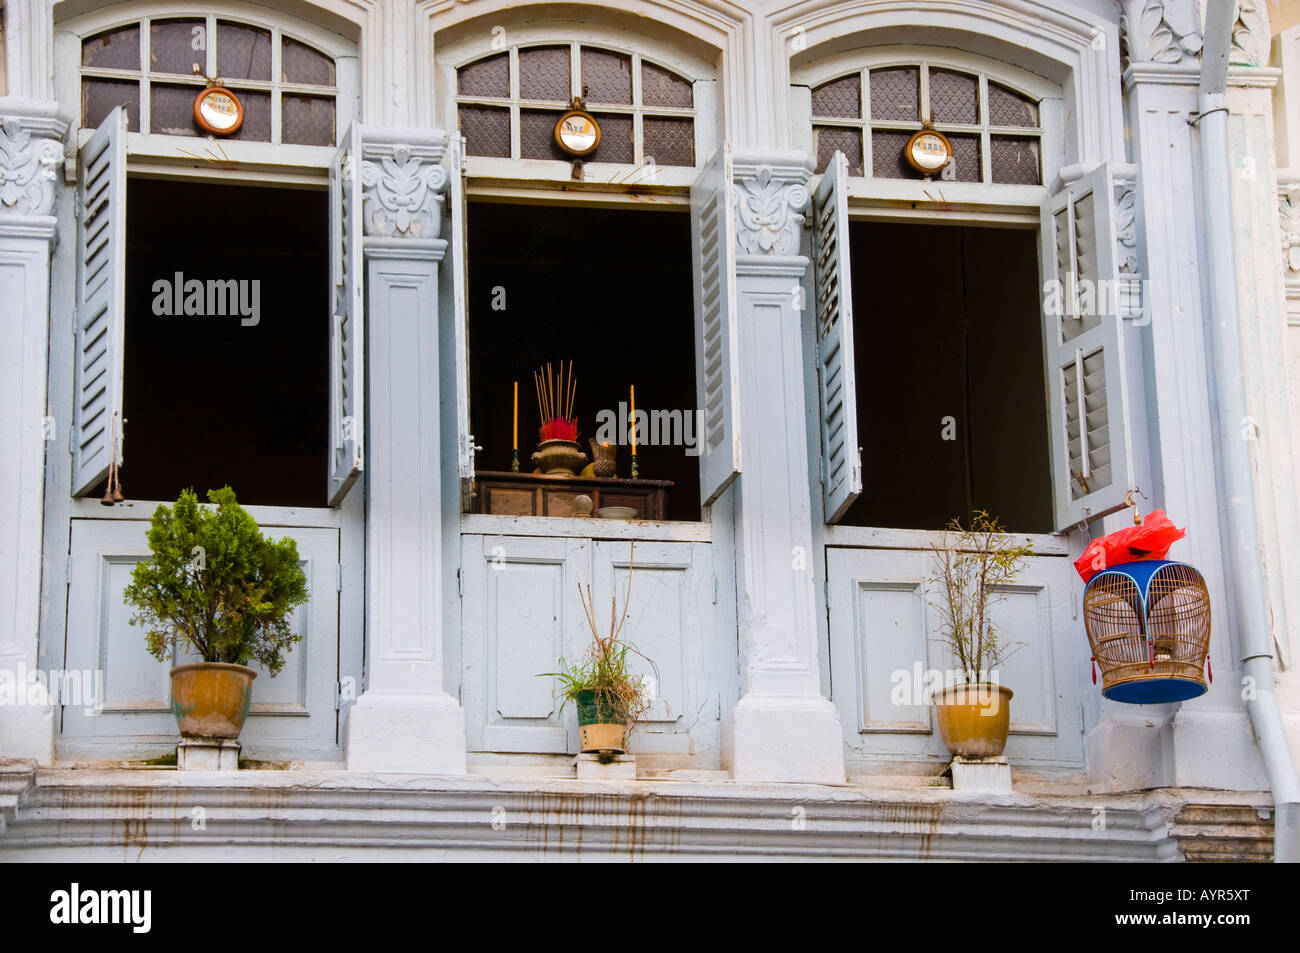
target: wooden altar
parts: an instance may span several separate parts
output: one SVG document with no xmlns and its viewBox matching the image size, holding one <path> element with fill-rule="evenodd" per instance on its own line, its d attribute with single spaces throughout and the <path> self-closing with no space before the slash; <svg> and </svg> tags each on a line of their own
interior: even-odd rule
<svg viewBox="0 0 1300 953">
<path fill-rule="evenodd" d="M 605 506 L 625 506 L 636 510 L 636 519 L 663 520 L 665 512 L 666 494 L 674 482 L 663 480 L 568 477 L 498 471 L 479 471 L 476 475 L 476 490 L 473 507 L 475 513 L 521 516 L 574 516 L 574 499 L 580 495 L 590 496 L 593 502 L 593 511 Z"/>
</svg>

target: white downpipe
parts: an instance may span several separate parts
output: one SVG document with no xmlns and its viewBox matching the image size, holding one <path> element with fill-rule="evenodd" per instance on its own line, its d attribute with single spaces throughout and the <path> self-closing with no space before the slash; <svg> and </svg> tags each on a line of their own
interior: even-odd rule
<svg viewBox="0 0 1300 953">
<path fill-rule="evenodd" d="M 1247 418 L 1240 322 L 1237 306 L 1227 96 L 1228 53 L 1237 10 L 1234 0 L 1208 0 L 1198 108 L 1208 257 L 1209 315 L 1223 493 L 1229 504 L 1222 510 L 1229 583 L 1235 591 L 1236 625 L 1241 645 L 1243 674 L 1253 680 L 1255 692 L 1246 704 L 1275 801 L 1275 862 L 1300 862 L 1300 786 L 1275 693 L 1271 646 L 1266 610 L 1267 592 L 1261 567 L 1250 442 L 1241 436 L 1242 421 Z"/>
</svg>

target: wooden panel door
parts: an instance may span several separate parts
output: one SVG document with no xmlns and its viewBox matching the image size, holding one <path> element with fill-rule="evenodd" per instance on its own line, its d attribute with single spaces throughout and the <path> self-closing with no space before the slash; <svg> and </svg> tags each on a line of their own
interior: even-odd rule
<svg viewBox="0 0 1300 953">
<path fill-rule="evenodd" d="M 709 663 L 714 657 L 714 591 L 711 547 L 708 543 L 596 541 L 593 552 L 595 612 L 598 624 L 607 627 L 613 597 L 619 617 L 628 606 L 620 638 L 640 651 L 630 655 L 632 670 L 648 679 L 656 701 L 632 740 L 633 751 L 641 753 L 688 754 L 715 747 L 719 739 L 717 686 Z"/>
<path fill-rule="evenodd" d="M 131 610 L 122 599 L 136 562 L 149 557 L 146 520 L 72 520 L 68 621 L 64 670 L 99 673 L 103 690 L 99 713 L 79 703 L 61 706 L 60 756 L 71 758 L 120 758 L 157 756 L 173 748 L 179 737 L 171 708 L 169 664 L 157 661 L 145 651 L 144 629 L 130 624 Z M 241 739 L 244 758 L 313 760 L 339 758 L 336 700 L 339 658 L 339 529 L 264 527 L 267 536 L 294 538 L 307 576 L 310 600 L 296 611 L 295 628 L 304 638 L 289 651 L 284 669 L 273 679 L 261 668 L 253 686 L 253 703 Z M 194 656 L 180 656 L 174 664 L 199 660 Z"/>
<path fill-rule="evenodd" d="M 561 717 L 560 681 L 545 674 L 557 671 L 560 658 L 577 659 L 586 647 L 585 620 L 577 589 L 591 580 L 590 544 L 587 540 L 541 537 L 465 536 L 462 540 L 462 630 L 463 697 L 469 749 L 478 751 L 552 753 L 576 752 L 576 720 L 570 704 Z"/>
<path fill-rule="evenodd" d="M 935 598 L 927 580 L 934 570 L 932 554 L 923 550 L 828 548 L 827 559 L 832 700 L 840 710 L 850 771 L 867 769 L 875 760 L 944 761 L 949 759 L 930 708 L 920 695 L 931 672 L 944 673 L 955 667 L 941 637 L 942 617 L 930 603 Z M 1082 693 L 1088 678 L 1088 648 L 1081 624 L 1070 617 L 1072 563 L 1063 556 L 1031 557 L 1015 585 L 1008 587 L 991 617 L 1008 644 L 1023 643 L 998 670 L 998 681 L 1014 691 L 1007 755 L 1016 764 L 1077 768 L 1083 765 Z"/>
</svg>

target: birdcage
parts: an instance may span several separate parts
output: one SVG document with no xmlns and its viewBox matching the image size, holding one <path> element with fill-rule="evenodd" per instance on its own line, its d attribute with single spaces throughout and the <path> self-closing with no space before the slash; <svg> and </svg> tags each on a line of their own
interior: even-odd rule
<svg viewBox="0 0 1300 953">
<path fill-rule="evenodd" d="M 1084 593 L 1084 618 L 1095 666 L 1101 667 L 1103 696 L 1116 701 L 1138 704 L 1175 702 L 1197 697 L 1207 691 L 1208 650 L 1211 628 L 1210 601 L 1202 574 L 1187 564 L 1163 560 L 1142 560 L 1114 566 L 1093 576 Z"/>
</svg>

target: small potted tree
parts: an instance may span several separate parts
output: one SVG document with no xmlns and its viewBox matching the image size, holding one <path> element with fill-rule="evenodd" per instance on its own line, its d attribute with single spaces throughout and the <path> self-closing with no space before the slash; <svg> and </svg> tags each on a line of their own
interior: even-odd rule
<svg viewBox="0 0 1300 953">
<path fill-rule="evenodd" d="M 264 538 L 252 517 L 239 504 L 229 486 L 207 492 L 213 507 L 201 506 L 193 490 L 184 490 L 173 508 L 162 504 L 154 511 L 147 537 L 153 558 L 138 564 L 123 597 L 136 610 L 130 622 L 146 628 L 147 650 L 161 661 L 175 660 L 177 650 L 195 652 L 203 661 L 173 666 L 171 672 L 173 709 L 182 737 L 237 740 L 250 707 L 252 683 L 257 673 L 248 665 L 261 664 L 273 678 L 285 664 L 285 652 L 302 637 L 291 630 L 290 613 L 308 599 L 307 584 L 293 539 L 274 541 Z"/>
<path fill-rule="evenodd" d="M 653 705 L 653 694 L 644 677 L 631 672 L 629 655 L 640 656 L 648 663 L 658 679 L 657 665 L 630 644 L 620 639 L 630 600 L 631 572 L 629 568 L 628 594 L 622 614 L 617 614 L 616 599 L 611 598 L 611 615 L 608 634 L 603 635 L 596 620 L 590 586 L 578 588 L 587 623 L 592 635 L 592 642 L 580 660 L 573 663 L 560 659 L 561 670 L 543 676 L 558 678 L 562 697 L 561 712 L 570 700 L 577 706 L 581 752 L 610 756 L 626 753 L 629 732 Z"/>
<path fill-rule="evenodd" d="M 999 521 L 984 510 L 973 511 L 968 529 L 956 517 L 949 523 L 942 542 L 932 547 L 938 568 L 931 582 L 938 588 L 938 596 L 931 604 L 942 613 L 941 637 L 959 668 L 957 680 L 945 680 L 945 686 L 934 697 L 942 737 L 952 755 L 973 758 L 1000 757 L 1005 749 L 1009 728 L 1009 703 L 1014 693 L 998 682 L 996 668 L 1024 643 L 1007 643 L 991 621 L 991 608 L 1005 597 L 1003 589 L 1014 581 L 1032 550 L 1025 544 L 1014 544 Z"/>
</svg>

